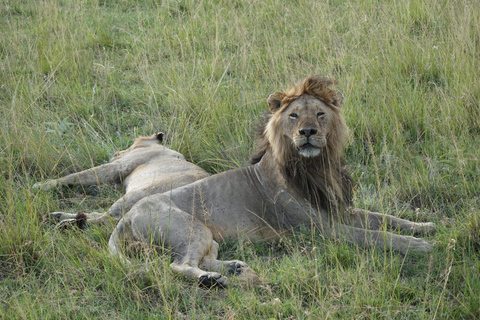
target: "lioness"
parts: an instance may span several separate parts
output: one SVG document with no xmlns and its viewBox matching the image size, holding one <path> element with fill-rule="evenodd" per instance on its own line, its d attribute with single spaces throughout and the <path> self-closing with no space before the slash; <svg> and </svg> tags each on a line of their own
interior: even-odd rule
<svg viewBox="0 0 480 320">
<path fill-rule="evenodd" d="M 217 242 L 227 237 L 245 236 L 253 240 L 274 239 L 284 232 L 303 226 L 313 226 L 326 237 L 335 237 L 366 247 L 375 246 L 386 249 L 393 249 L 403 253 L 410 249 L 429 251 L 432 247 L 427 241 L 410 236 L 404 236 L 382 231 L 383 225 L 420 234 L 435 230 L 433 223 L 415 223 L 388 215 L 350 208 L 352 192 L 351 178 L 344 168 L 343 153 L 347 137 L 347 128 L 340 114 L 343 99 L 340 93 L 329 88 L 332 82 L 316 76 L 311 76 L 286 91 L 272 94 L 267 101 L 271 111 L 263 128 L 260 132 L 258 149 L 249 166 L 224 172 L 167 192 L 146 197 L 136 203 L 120 221 L 109 240 L 110 249 L 124 261 L 128 261 L 120 250 L 121 241 L 130 239 L 167 246 L 171 249 L 173 260 L 170 266 L 174 271 L 196 280 L 206 287 L 227 285 L 228 279 L 220 273 L 241 274 L 248 270 L 248 278 L 256 280 L 256 275 L 243 261 L 217 261 L 218 246 Z"/>
<path fill-rule="evenodd" d="M 128 149 L 115 153 L 109 163 L 76 173 L 71 174 L 64 177 L 34 184 L 34 188 L 47 190 L 62 185 L 82 185 L 86 186 L 112 183 L 119 184 L 125 188 L 125 195 L 115 202 L 106 213 L 95 212 L 84 214 L 78 214 L 62 212 L 54 212 L 50 214 L 60 221 L 60 225 L 85 219 L 90 223 L 103 222 L 111 218 L 117 221 L 139 200 L 147 195 L 165 192 L 174 188 L 188 184 L 208 176 L 203 169 L 185 160 L 184 155 L 165 147 L 161 144 L 163 140 L 163 133 L 158 133 L 148 137 L 139 137 Z"/>
</svg>

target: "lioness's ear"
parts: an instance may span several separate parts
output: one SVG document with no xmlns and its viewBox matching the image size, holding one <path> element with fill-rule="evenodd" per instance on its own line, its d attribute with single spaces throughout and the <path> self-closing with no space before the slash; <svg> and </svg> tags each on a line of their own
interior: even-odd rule
<svg viewBox="0 0 480 320">
<path fill-rule="evenodd" d="M 336 92 L 336 96 L 334 100 L 332 102 L 333 105 L 339 108 L 341 108 L 343 104 L 344 100 L 343 94 L 339 91 L 337 90 Z"/>
<path fill-rule="evenodd" d="M 280 92 L 275 92 L 268 97 L 267 102 L 269 107 L 272 112 L 274 112 L 278 110 L 279 107 L 280 109 L 282 99 L 285 97 L 285 94 Z"/>
<path fill-rule="evenodd" d="M 164 134 L 165 133 L 159 132 L 155 134 L 157 135 L 156 136 L 157 140 L 161 143 L 163 142 L 163 138 Z"/>
</svg>

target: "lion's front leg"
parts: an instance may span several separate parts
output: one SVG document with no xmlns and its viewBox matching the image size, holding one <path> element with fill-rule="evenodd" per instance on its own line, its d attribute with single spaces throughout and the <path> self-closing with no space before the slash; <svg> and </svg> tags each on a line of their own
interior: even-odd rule
<svg viewBox="0 0 480 320">
<path fill-rule="evenodd" d="M 392 228 L 400 231 L 409 232 L 419 235 L 433 234 L 436 229 L 435 224 L 430 222 L 422 223 L 414 222 L 404 219 L 403 219 L 390 215 L 378 213 L 356 208 L 354 208 L 345 213 L 345 221 L 347 224 L 351 223 L 354 227 L 373 230 L 380 230 L 385 224 L 388 228 Z"/>
<path fill-rule="evenodd" d="M 393 250 L 405 254 L 410 250 L 415 250 L 425 252 L 429 252 L 434 248 L 431 244 L 422 239 L 409 236 L 397 235 L 389 232 L 377 230 L 370 230 L 343 225 L 336 225 L 332 231 L 331 236 L 368 248 L 369 247 L 373 247 L 388 250 Z"/>
</svg>

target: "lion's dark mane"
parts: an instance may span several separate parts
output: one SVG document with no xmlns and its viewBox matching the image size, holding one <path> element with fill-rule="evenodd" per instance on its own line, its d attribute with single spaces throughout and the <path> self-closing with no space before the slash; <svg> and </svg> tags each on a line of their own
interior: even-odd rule
<svg viewBox="0 0 480 320">
<path fill-rule="evenodd" d="M 282 93 L 273 94 L 280 102 L 272 113 L 263 115 L 260 124 L 257 129 L 257 151 L 250 160 L 250 164 L 258 163 L 269 150 L 272 155 L 274 146 L 270 145 L 266 132 L 268 123 L 286 109 L 290 103 L 304 94 L 312 95 L 327 104 L 333 110 L 335 124 L 329 136 L 326 147 L 322 149 L 319 156 L 311 158 L 305 158 L 300 156 L 293 146 L 283 146 L 282 163 L 277 164 L 285 180 L 299 195 L 310 200 L 312 206 L 326 209 L 330 212 L 342 213 L 352 204 L 353 190 L 353 181 L 346 169 L 343 155 L 348 129 L 345 125 L 340 114 L 340 108 L 343 103 L 343 98 L 339 92 L 327 88 L 334 82 L 317 76 L 311 76 Z M 279 130 L 278 126 L 273 130 Z"/>
<path fill-rule="evenodd" d="M 329 158 L 327 148 L 324 148 L 319 156 L 312 158 L 302 158 L 299 156 L 292 156 L 280 170 L 284 178 L 298 194 L 310 200 L 312 206 L 323 208 L 331 212 L 338 212 L 342 213 L 351 205 L 353 196 L 353 181 L 345 166 L 345 162 L 344 158 L 336 159 Z M 257 152 L 251 158 L 249 162 L 252 165 L 260 162 L 263 157 L 271 146 L 265 136 L 265 128 L 269 118 L 266 114 L 263 118 L 263 123 L 257 128 L 258 144 Z"/>
</svg>

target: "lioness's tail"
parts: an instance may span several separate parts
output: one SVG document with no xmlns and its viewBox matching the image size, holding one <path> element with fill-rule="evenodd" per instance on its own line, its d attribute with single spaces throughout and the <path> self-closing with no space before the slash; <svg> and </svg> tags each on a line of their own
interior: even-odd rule
<svg viewBox="0 0 480 320">
<path fill-rule="evenodd" d="M 109 249 L 112 254 L 118 256 L 121 262 L 125 264 L 131 265 L 131 263 L 126 256 L 122 253 L 121 246 L 121 241 L 122 243 L 125 237 L 125 227 L 123 219 L 121 219 L 112 233 L 109 240 Z"/>
</svg>

